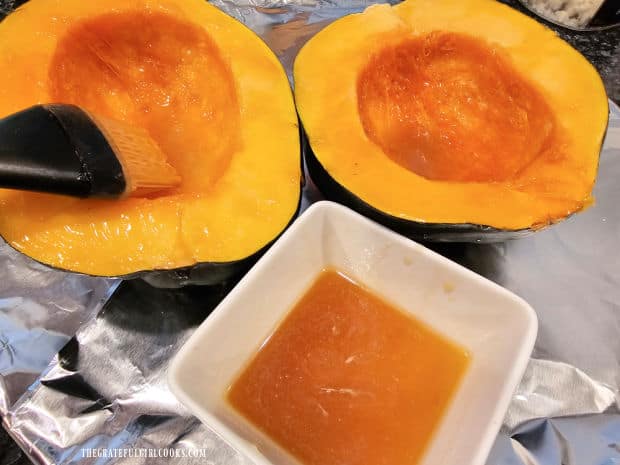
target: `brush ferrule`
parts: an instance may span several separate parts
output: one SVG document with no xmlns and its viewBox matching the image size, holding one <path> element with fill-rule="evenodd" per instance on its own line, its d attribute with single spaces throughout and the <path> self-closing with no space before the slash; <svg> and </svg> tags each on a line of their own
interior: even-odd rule
<svg viewBox="0 0 620 465">
<path fill-rule="evenodd" d="M 67 105 L 57 105 L 50 104 L 44 106 L 56 119 L 64 131 L 74 147 L 74 151 L 82 166 L 81 176 L 85 178 L 89 185 L 89 189 L 85 196 L 90 197 L 114 198 L 124 195 L 126 188 L 126 182 L 122 166 L 110 144 L 100 129 L 86 112 L 75 106 Z"/>
</svg>

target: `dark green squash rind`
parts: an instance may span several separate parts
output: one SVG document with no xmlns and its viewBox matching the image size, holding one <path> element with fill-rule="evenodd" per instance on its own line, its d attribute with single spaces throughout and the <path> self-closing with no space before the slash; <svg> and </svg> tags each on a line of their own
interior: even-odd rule
<svg viewBox="0 0 620 465">
<path fill-rule="evenodd" d="M 300 213 L 303 195 L 303 190 L 306 184 L 302 141 L 304 141 L 302 125 L 298 118 L 298 131 L 300 142 L 300 186 L 296 209 L 288 223 L 276 237 L 252 255 L 240 260 L 229 262 L 210 262 L 200 263 L 183 268 L 168 270 L 158 270 L 138 272 L 137 276 L 129 275 L 120 277 L 124 279 L 141 278 L 153 286 L 161 288 L 175 288 L 190 285 L 217 285 L 233 281 L 239 278 L 248 271 L 258 260 L 292 224 Z"/>
<path fill-rule="evenodd" d="M 304 132 L 302 142 L 303 150 L 310 177 L 321 193 L 328 199 L 342 204 L 406 237 L 419 241 L 442 242 L 460 242 L 493 243 L 528 236 L 548 226 L 515 230 L 501 229 L 486 225 L 466 223 L 427 223 L 408 220 L 391 215 L 370 205 L 340 184 L 332 177 L 322 165 L 312 150 L 306 133 Z"/>
<path fill-rule="evenodd" d="M 299 213 L 302 197 L 300 188 L 296 209 L 287 224 L 275 238 L 257 251 L 245 258 L 228 262 L 200 262 L 186 267 L 164 270 L 143 270 L 124 275 L 112 276 L 88 274 L 53 266 L 35 259 L 20 251 L 7 242 L 10 247 L 34 261 L 50 269 L 95 277 L 126 280 L 139 278 L 156 287 L 163 288 L 177 288 L 192 285 L 219 285 L 237 279 L 251 268 L 254 264 L 295 220 Z M 302 175 L 301 185 L 304 181 Z"/>
<path fill-rule="evenodd" d="M 144 271 L 119 277 L 125 279 L 141 278 L 153 286 L 161 288 L 175 288 L 190 285 L 217 285 L 232 281 L 239 278 L 248 271 L 258 260 L 288 228 L 296 219 L 300 211 L 302 196 L 300 190 L 297 207 L 289 222 L 275 238 L 253 254 L 243 259 L 229 262 L 205 262 L 181 268 L 169 270 L 162 270 Z"/>
</svg>

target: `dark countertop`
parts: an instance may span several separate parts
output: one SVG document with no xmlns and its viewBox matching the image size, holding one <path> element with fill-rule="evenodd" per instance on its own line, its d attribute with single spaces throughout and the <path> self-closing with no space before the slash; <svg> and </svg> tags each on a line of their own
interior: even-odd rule
<svg viewBox="0 0 620 465">
<path fill-rule="evenodd" d="M 0 427 L 0 465 L 30 465 L 31 463 L 20 449 L 10 438 L 6 433 L 3 428 Z"/>
<path fill-rule="evenodd" d="M 569 42 L 589 60 L 593 63 L 601 75 L 606 86 L 608 95 L 611 99 L 620 104 L 620 27 L 594 32 L 578 32 L 556 26 L 545 21 L 541 21 L 558 32 L 560 36 Z M 29 460 L 11 440 L 2 428 L 0 428 L 0 465 L 30 465 Z M 516 0 L 498 0 L 528 14 L 534 16 Z M 20 4 L 24 1 L 17 1 L 13 3 Z M 0 11 L 0 19 L 3 17 Z M 4 3 L 0 0 L 0 4 Z"/>
</svg>

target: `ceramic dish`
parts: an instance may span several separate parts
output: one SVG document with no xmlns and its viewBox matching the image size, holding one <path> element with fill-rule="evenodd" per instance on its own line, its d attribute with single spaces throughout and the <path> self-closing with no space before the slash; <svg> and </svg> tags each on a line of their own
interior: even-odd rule
<svg viewBox="0 0 620 465">
<path fill-rule="evenodd" d="M 402 237 L 342 206 L 329 202 L 319 202 L 308 209 L 259 261 L 195 332 L 173 361 L 169 375 L 169 383 L 173 392 L 194 414 L 236 448 L 260 465 L 290 465 L 298 462 L 230 407 L 225 398 L 228 387 L 323 269 L 335 267 L 469 351 L 472 361 L 421 461 L 420 465 L 483 465 L 493 443 L 513 393 L 527 364 L 536 337 L 537 321 L 535 313 L 526 302 L 503 288 L 412 241 Z"/>
</svg>

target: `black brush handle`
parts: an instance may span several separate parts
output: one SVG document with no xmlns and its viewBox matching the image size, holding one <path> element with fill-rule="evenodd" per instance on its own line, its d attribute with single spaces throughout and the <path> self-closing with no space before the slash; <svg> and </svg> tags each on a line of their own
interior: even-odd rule
<svg viewBox="0 0 620 465">
<path fill-rule="evenodd" d="M 126 186 L 121 165 L 108 141 L 97 126 L 86 113 L 77 107 L 69 105 L 37 105 L 0 120 L 0 187 L 42 192 L 82 197 L 116 197 L 123 194 Z"/>
</svg>

